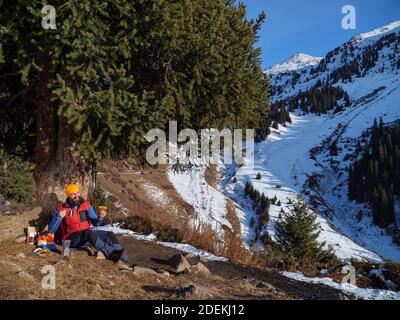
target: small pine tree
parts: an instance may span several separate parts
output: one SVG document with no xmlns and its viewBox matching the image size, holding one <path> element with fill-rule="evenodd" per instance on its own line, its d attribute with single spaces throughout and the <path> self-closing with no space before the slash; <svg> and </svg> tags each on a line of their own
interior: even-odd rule
<svg viewBox="0 0 400 320">
<path fill-rule="evenodd" d="M 252 217 L 249 223 L 249 227 L 252 228 L 253 228 L 255 223 L 254 218 L 255 217 Z"/>
<path fill-rule="evenodd" d="M 250 190 L 251 186 L 250 182 L 247 181 L 245 187 L 245 189 L 244 190 L 246 195 L 249 195 L 250 194 Z"/>
<path fill-rule="evenodd" d="M 262 178 L 261 174 L 259 172 L 256 177 L 256 180 L 261 180 Z"/>
<path fill-rule="evenodd" d="M 251 184 L 249 191 L 249 195 L 252 200 L 255 200 L 256 192 L 256 191 L 252 185 Z"/>
<path fill-rule="evenodd" d="M 309 211 L 307 205 L 299 198 L 294 201 L 289 200 L 289 212 L 282 211 L 276 223 L 276 239 L 278 247 L 281 251 L 298 259 L 308 258 L 318 260 L 328 252 L 323 250 L 324 243 L 319 243 L 317 240 L 320 233 L 318 224 L 316 221 L 316 213 Z"/>
</svg>

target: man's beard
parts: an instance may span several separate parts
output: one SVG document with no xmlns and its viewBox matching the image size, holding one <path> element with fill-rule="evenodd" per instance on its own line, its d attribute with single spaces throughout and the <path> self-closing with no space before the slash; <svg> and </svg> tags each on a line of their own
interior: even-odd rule
<svg viewBox="0 0 400 320">
<path fill-rule="evenodd" d="M 78 197 L 74 198 L 73 199 L 73 203 L 77 204 L 78 203 L 80 198 Z"/>
</svg>

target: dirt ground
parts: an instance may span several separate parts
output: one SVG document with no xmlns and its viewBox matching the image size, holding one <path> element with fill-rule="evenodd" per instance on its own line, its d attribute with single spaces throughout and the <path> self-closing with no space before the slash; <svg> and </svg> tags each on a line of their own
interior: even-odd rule
<svg viewBox="0 0 400 320">
<path fill-rule="evenodd" d="M 263 271 L 225 262 L 202 262 L 210 269 L 211 275 L 192 272 L 180 275 L 175 275 L 171 267 L 165 264 L 165 260 L 177 253 L 175 249 L 164 247 L 152 242 L 141 241 L 130 238 L 119 237 L 124 246 L 130 258 L 130 262 L 138 267 L 144 267 L 143 272 L 121 271 L 118 266 L 107 260 L 98 260 L 83 251 L 74 251 L 68 260 L 56 252 L 43 258 L 32 254 L 33 246 L 9 240 L 0 243 L 0 299 L 10 299 L 14 300 L 27 299 L 90 299 L 183 299 L 178 296 L 179 289 L 186 286 L 192 285 L 196 288 L 194 294 L 184 299 L 265 299 L 269 300 L 304 299 L 339 299 L 341 295 L 337 291 L 323 286 L 301 283 L 285 278 L 277 273 Z M 56 289 L 42 289 L 42 282 L 48 274 L 43 268 L 50 265 L 54 267 L 56 274 Z M 262 280 L 270 285 L 264 287 L 257 287 L 254 280 Z M 189 262 L 196 263 L 197 257 L 192 257 Z"/>
<path fill-rule="evenodd" d="M 243 279 L 232 284 L 231 280 L 225 279 L 216 275 L 206 276 L 200 274 L 166 275 L 159 273 L 147 273 L 139 274 L 129 271 L 122 271 L 112 262 L 105 260 L 97 260 L 93 257 L 88 256 L 86 252 L 74 252 L 68 260 L 55 253 L 45 257 L 38 257 L 31 253 L 32 247 L 26 244 L 8 243 L 0 243 L 1 250 L 0 261 L 0 298 L 17 300 L 24 299 L 91 299 L 178 299 L 177 293 L 180 287 L 187 285 L 194 285 L 197 291 L 190 299 L 241 299 L 245 298 L 252 299 L 287 299 L 286 294 L 256 288 Z M 139 252 L 140 248 L 136 246 L 134 258 L 136 262 L 142 261 L 141 265 L 158 265 L 150 260 L 156 257 L 160 259 L 167 257 L 167 251 L 159 250 L 145 246 L 147 257 L 140 256 Z M 45 274 L 40 273 L 45 265 L 50 265 L 54 267 L 56 274 L 56 289 L 43 289 L 41 285 Z M 161 253 L 156 255 L 151 253 Z"/>
</svg>

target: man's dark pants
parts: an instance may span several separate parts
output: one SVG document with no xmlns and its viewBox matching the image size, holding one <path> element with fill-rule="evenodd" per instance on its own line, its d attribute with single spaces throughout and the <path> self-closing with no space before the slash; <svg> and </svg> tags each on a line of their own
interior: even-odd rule
<svg viewBox="0 0 400 320">
<path fill-rule="evenodd" d="M 68 240 L 71 240 L 70 248 L 80 248 L 88 244 L 92 245 L 94 247 L 99 251 L 103 252 L 107 258 L 112 259 L 113 253 L 118 252 L 122 253 L 124 249 L 117 239 L 114 233 L 106 231 L 86 230 L 71 234 L 68 238 Z"/>
</svg>

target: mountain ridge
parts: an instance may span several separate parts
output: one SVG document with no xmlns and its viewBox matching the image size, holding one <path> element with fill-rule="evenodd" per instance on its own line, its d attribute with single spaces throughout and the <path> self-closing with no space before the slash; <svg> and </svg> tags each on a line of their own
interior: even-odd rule
<svg viewBox="0 0 400 320">
<path fill-rule="evenodd" d="M 278 64 L 276 64 L 265 70 L 266 74 L 272 75 L 277 73 L 286 72 L 302 69 L 311 66 L 317 65 L 323 58 L 311 56 L 307 54 L 301 53 L 296 53 L 282 62 Z"/>
</svg>

